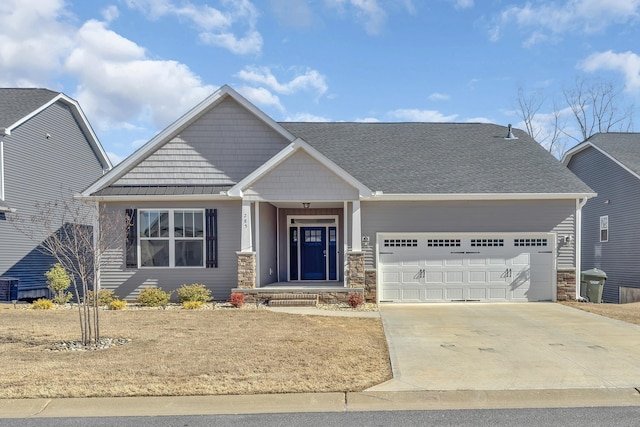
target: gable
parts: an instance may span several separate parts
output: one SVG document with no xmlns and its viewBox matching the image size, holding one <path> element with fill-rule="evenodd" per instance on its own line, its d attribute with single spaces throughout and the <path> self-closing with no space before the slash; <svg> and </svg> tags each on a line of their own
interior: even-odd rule
<svg viewBox="0 0 640 427">
<path fill-rule="evenodd" d="M 265 162 L 289 143 L 285 138 L 262 120 L 250 112 L 231 97 L 226 97 L 223 101 L 201 116 L 178 134 L 161 146 L 111 185 L 116 186 L 159 186 L 201 185 L 232 186 Z"/>
<path fill-rule="evenodd" d="M 359 196 L 358 190 L 343 179 L 304 150 L 299 149 L 273 168 L 244 191 L 244 195 L 249 198 L 277 201 L 297 200 L 316 201 L 357 200 Z"/>
</svg>

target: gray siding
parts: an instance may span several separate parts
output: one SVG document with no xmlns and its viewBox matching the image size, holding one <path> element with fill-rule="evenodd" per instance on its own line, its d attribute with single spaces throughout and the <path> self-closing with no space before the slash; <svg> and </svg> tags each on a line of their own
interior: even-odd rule
<svg viewBox="0 0 640 427">
<path fill-rule="evenodd" d="M 166 143 L 113 184 L 117 185 L 233 185 L 253 171 L 285 147 L 289 142 L 279 134 L 232 99 L 228 98 L 198 119 L 170 141 Z"/>
<path fill-rule="evenodd" d="M 268 203 L 259 203 L 259 247 L 257 248 L 259 269 L 258 273 L 260 280 L 259 282 L 261 286 L 278 281 L 277 274 L 277 209 L 272 205 Z"/>
<path fill-rule="evenodd" d="M 603 300 L 607 302 L 619 302 L 619 286 L 640 288 L 640 214 L 640 180 L 622 168 L 616 163 L 593 148 L 588 148 L 573 156 L 567 167 L 572 171 L 596 192 L 598 196 L 589 200 L 582 210 L 582 269 L 599 268 L 605 271 L 608 275 L 603 294 Z M 599 217 L 609 215 L 609 242 L 599 242 Z"/>
<path fill-rule="evenodd" d="M 102 175 L 102 166 L 95 155 L 86 136 L 82 132 L 68 107 L 61 103 L 56 103 L 12 131 L 10 136 L 4 137 L 5 185 L 5 204 L 17 210 L 17 214 L 28 222 L 37 211 L 36 204 L 57 201 L 71 201 L 72 194 L 81 191 Z M 19 278 L 21 287 L 46 286 L 44 275 L 53 261 L 36 249 L 37 243 L 16 230 L 14 226 L 7 218 L 10 214 L 0 214 L 0 276 L 15 277 Z M 40 233 L 35 236 L 41 241 L 45 236 Z"/>
<path fill-rule="evenodd" d="M 166 291 L 175 290 L 184 284 L 202 283 L 212 290 L 213 296 L 216 300 L 225 300 L 229 297 L 231 289 L 237 286 L 237 259 L 236 252 L 240 250 L 241 210 L 241 203 L 237 201 L 181 202 L 145 202 L 138 203 L 134 206 L 124 203 L 109 203 L 107 211 L 110 215 L 118 214 L 122 216 L 127 208 L 143 209 L 148 208 L 168 208 L 203 209 L 210 208 L 217 209 L 218 251 L 218 268 L 151 268 L 129 269 L 125 268 L 124 239 L 107 252 L 101 273 L 101 288 L 112 290 L 123 299 L 135 299 L 143 287 L 153 286 L 160 287 Z"/>
<path fill-rule="evenodd" d="M 358 191 L 326 167 L 302 150 L 298 150 L 263 177 L 244 193 L 248 195 L 254 195 L 266 200 L 276 200 L 280 201 L 291 200 L 320 201 L 358 200 Z"/>
<path fill-rule="evenodd" d="M 440 202 L 362 202 L 362 234 L 370 237 L 369 252 L 375 249 L 376 232 L 442 232 L 463 233 L 554 232 L 562 234 L 574 229 L 575 200 L 544 201 L 462 201 Z M 573 246 L 567 246 L 558 250 L 558 267 L 575 268 L 575 260 Z M 376 261 L 370 256 L 366 258 L 368 268 L 374 267 L 371 263 Z"/>
</svg>

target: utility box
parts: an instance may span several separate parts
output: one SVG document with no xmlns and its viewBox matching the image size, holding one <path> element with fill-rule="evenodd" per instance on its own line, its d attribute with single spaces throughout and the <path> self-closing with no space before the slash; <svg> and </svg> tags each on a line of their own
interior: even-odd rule
<svg viewBox="0 0 640 427">
<path fill-rule="evenodd" d="M 14 301 L 18 299 L 18 287 L 19 279 L 15 278 L 7 277 L 0 277 L 0 301 Z"/>
<path fill-rule="evenodd" d="M 590 302 L 597 303 L 602 303 L 602 296 L 604 284 L 607 278 L 607 276 L 605 272 L 594 267 L 593 269 L 587 270 L 581 272 L 581 296 L 586 297 Z"/>
</svg>

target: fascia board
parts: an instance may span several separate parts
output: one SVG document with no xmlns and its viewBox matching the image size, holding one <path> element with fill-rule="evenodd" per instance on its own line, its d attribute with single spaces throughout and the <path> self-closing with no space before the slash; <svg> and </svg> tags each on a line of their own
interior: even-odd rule
<svg viewBox="0 0 640 427">
<path fill-rule="evenodd" d="M 349 174 L 340 167 L 300 138 L 298 138 L 282 150 L 230 189 L 228 193 L 232 196 L 240 197 L 245 189 L 253 184 L 294 153 L 299 150 L 303 150 L 320 163 L 346 182 L 358 190 L 361 197 L 366 197 L 372 194 L 372 191 Z"/>
<path fill-rule="evenodd" d="M 209 201 L 232 200 L 239 200 L 240 198 L 231 197 L 225 194 L 201 195 L 203 194 L 175 195 L 128 195 L 106 196 L 87 196 L 83 194 L 78 194 L 73 197 L 81 201 L 102 202 L 158 202 L 191 201 Z"/>
<path fill-rule="evenodd" d="M 590 141 L 586 140 L 566 152 L 563 156 L 561 162 L 564 166 L 567 166 L 573 156 L 574 155 L 584 150 L 589 147 L 592 147 L 593 145 Z"/>
<path fill-rule="evenodd" d="M 500 193 L 472 193 L 438 194 L 385 194 L 377 193 L 370 197 L 361 199 L 364 201 L 454 201 L 477 200 L 571 200 L 597 197 L 597 193 Z"/>
<path fill-rule="evenodd" d="M 217 105 L 229 95 L 236 101 L 288 140 L 292 141 L 296 138 L 276 122 L 261 111 L 229 86 L 224 85 L 206 98 L 178 119 L 163 130 L 119 164 L 109 173 L 86 189 L 82 194 L 87 196 L 114 182 L 134 167 L 145 158 L 159 146 L 165 143 L 202 115 Z"/>
</svg>

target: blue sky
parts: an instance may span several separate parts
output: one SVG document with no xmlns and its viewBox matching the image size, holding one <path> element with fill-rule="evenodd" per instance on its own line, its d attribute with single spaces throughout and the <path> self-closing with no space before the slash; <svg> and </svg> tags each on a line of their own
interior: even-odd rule
<svg viewBox="0 0 640 427">
<path fill-rule="evenodd" d="M 4 0 L 0 5 L 0 85 L 6 87 L 45 87 L 63 92 L 79 101 L 110 158 L 117 163 L 220 86 L 227 83 L 277 121 L 427 121 L 512 123 L 521 128 L 515 109 L 518 89 L 543 91 L 547 104 L 540 110 L 540 127 L 564 88 L 581 79 L 603 79 L 623 87 L 625 101 L 636 103 L 640 92 L 640 0 L 509 1 L 505 0 L 228 0 Z"/>
</svg>

